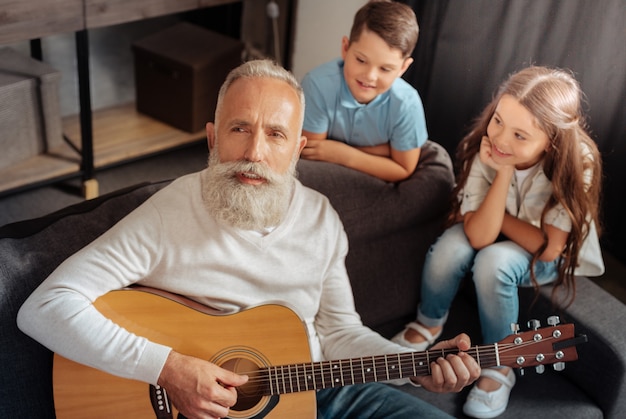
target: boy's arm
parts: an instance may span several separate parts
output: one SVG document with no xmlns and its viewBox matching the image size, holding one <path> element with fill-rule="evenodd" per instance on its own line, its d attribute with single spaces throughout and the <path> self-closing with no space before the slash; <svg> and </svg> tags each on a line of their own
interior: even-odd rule
<svg viewBox="0 0 626 419">
<path fill-rule="evenodd" d="M 313 133 L 303 130 L 303 135 L 307 137 L 307 144 L 300 157 L 311 160 L 318 160 L 336 163 L 377 177 L 383 180 L 392 182 L 404 180 L 414 172 L 418 162 L 421 149 L 417 148 L 405 151 L 394 150 L 388 144 L 372 147 L 354 147 L 339 141 L 327 140 L 327 133 Z"/>
</svg>

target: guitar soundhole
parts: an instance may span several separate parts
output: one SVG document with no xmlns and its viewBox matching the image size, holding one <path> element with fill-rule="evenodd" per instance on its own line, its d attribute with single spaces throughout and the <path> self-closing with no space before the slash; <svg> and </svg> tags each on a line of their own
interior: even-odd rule
<svg viewBox="0 0 626 419">
<path fill-rule="evenodd" d="M 249 376 L 249 381 L 242 386 L 238 387 L 238 399 L 236 404 L 230 409 L 237 411 L 244 411 L 252 409 L 259 404 L 264 396 L 267 395 L 267 384 L 264 380 L 260 379 L 258 374 L 259 368 L 253 361 L 243 358 L 233 358 L 224 362 L 221 366 L 224 368 L 239 374 L 245 374 Z"/>
</svg>

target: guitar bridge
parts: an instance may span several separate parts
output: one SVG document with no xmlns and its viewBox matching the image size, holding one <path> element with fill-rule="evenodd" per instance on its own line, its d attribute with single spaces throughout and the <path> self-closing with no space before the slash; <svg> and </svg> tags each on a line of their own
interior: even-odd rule
<svg viewBox="0 0 626 419">
<path fill-rule="evenodd" d="M 149 393 L 151 404 L 157 419 L 173 419 L 172 407 L 171 402 L 168 397 L 166 390 L 160 386 L 149 385 Z"/>
</svg>

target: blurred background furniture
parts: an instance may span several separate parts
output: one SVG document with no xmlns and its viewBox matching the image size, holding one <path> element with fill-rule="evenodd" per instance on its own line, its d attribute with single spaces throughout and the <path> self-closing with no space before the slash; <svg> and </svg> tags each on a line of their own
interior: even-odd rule
<svg viewBox="0 0 626 419">
<path fill-rule="evenodd" d="M 249 0 L 146 0 L 122 2 L 111 0 L 0 0 L 0 46 L 26 40 L 30 40 L 30 53 L 34 58 L 47 61 L 41 41 L 62 34 L 74 34 L 78 107 L 78 113 L 64 116 L 63 125 L 65 142 L 43 153 L 0 170 L 0 196 L 78 177 L 82 178 L 81 193 L 86 199 L 96 197 L 100 192 L 96 172 L 105 168 L 202 141 L 205 136 L 203 129 L 187 132 L 139 112 L 132 101 L 95 109 L 92 90 L 92 62 L 102 57 L 91 57 L 90 50 L 93 33 L 132 22 L 145 22 L 149 24 L 157 18 L 169 17 L 207 26 L 223 34 L 246 42 L 247 50 L 274 56 L 284 57 L 284 65 L 289 65 L 293 0 L 275 0 L 279 14 L 269 22 L 258 17 L 265 15 L 266 4 Z M 133 78 L 132 69 L 128 74 L 115 76 L 123 80 Z M 73 74 L 64 74 L 63 78 L 72 79 Z M 220 73 L 216 77 L 220 83 L 224 76 Z M 124 54 L 124 51 L 110 51 L 114 54 Z M 274 22 L 274 32 L 268 28 Z M 272 48 L 264 48 L 271 42 Z"/>
</svg>

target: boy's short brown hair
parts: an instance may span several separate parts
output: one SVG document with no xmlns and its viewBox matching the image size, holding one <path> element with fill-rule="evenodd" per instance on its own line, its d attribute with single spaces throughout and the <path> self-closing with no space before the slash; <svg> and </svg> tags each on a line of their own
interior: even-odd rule
<svg viewBox="0 0 626 419">
<path fill-rule="evenodd" d="M 401 3 L 389 0 L 371 0 L 358 10 L 355 16 L 350 34 L 350 43 L 358 41 L 362 31 L 366 28 L 379 36 L 391 47 L 400 50 L 404 58 L 409 57 L 416 45 L 419 31 L 417 20 L 414 11 L 408 6 Z"/>
</svg>

